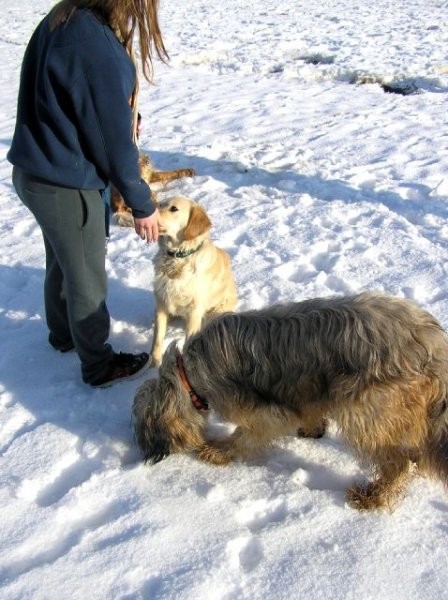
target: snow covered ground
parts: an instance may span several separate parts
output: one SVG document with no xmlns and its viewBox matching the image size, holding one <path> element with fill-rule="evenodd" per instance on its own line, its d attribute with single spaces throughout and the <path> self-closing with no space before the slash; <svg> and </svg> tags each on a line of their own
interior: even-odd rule
<svg viewBox="0 0 448 600">
<path fill-rule="evenodd" d="M 333 431 L 321 440 L 285 439 L 263 458 L 222 469 L 209 467 L 188 456 L 173 456 L 153 467 L 143 466 L 130 429 L 131 405 L 139 380 L 103 390 L 91 390 L 82 384 L 76 354 L 58 355 L 47 345 L 42 293 L 44 254 L 39 228 L 15 195 L 10 182 L 11 168 L 5 159 L 13 131 L 20 64 L 26 43 L 35 25 L 53 3 L 48 0 L 0 0 L 4 28 L 0 36 L 0 204 L 2 218 L 0 224 L 0 597 L 10 600 L 100 599 L 147 600 L 333 599 L 432 600 L 448 598 L 448 495 L 440 483 L 417 478 L 394 514 L 360 514 L 344 505 L 344 488 L 364 473 Z M 142 146 L 160 168 L 194 167 L 198 176 L 172 185 L 166 194 L 181 193 L 202 202 L 214 222 L 213 240 L 230 253 L 239 290 L 239 309 L 257 308 L 270 303 L 375 289 L 414 299 L 448 325 L 447 255 L 448 251 L 448 2 L 439 0 L 356 0 L 221 0 L 162 0 L 161 18 L 171 65 L 156 64 L 156 86 L 142 85 L 141 110 L 144 120 Z M 108 256 L 113 346 L 128 351 L 147 349 L 152 340 L 152 247 L 146 247 L 131 230 L 113 227 Z M 174 326 L 166 341 L 182 337 L 182 330 Z M 404 93 L 385 93 L 385 85 Z"/>
</svg>

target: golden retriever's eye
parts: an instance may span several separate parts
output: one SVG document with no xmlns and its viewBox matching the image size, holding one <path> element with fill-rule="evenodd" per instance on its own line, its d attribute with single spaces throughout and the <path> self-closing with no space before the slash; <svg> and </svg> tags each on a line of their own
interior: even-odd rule
<svg viewBox="0 0 448 600">
<path fill-rule="evenodd" d="M 171 212 L 177 212 L 179 209 L 175 206 L 171 206 L 169 210 Z"/>
</svg>

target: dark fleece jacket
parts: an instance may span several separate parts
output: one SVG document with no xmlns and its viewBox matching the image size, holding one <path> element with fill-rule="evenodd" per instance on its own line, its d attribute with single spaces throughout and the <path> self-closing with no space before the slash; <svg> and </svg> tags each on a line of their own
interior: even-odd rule
<svg viewBox="0 0 448 600">
<path fill-rule="evenodd" d="M 111 181 L 132 209 L 134 217 L 147 217 L 155 211 L 148 185 L 141 179 L 138 164 L 138 150 L 132 140 L 131 132 L 132 114 L 129 102 L 135 83 L 135 67 L 111 28 L 87 9 L 78 9 L 68 22 L 51 31 L 48 14 L 36 29 L 26 50 L 22 66 L 16 127 L 7 160 L 32 175 L 59 186 L 80 189 L 104 189 Z"/>
</svg>

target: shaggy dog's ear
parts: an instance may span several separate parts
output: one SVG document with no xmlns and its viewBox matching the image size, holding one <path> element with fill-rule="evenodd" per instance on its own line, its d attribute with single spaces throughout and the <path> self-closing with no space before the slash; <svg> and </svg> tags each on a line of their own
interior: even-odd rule
<svg viewBox="0 0 448 600">
<path fill-rule="evenodd" d="M 132 415 L 132 419 L 134 428 L 134 435 L 138 445 L 143 454 L 144 461 L 154 464 L 162 460 L 170 454 L 170 450 L 169 441 L 164 421 L 160 416 L 158 409 L 158 403 L 159 399 L 157 390 L 158 384 L 158 379 L 151 379 L 144 382 L 137 391 L 134 400 Z"/>
<path fill-rule="evenodd" d="M 146 432 L 146 441 L 147 445 L 141 445 L 144 456 L 144 462 L 154 465 L 170 455 L 170 447 L 167 435 L 170 432 L 158 426 L 153 428 L 150 435 L 147 429 Z"/>
<path fill-rule="evenodd" d="M 189 220 L 185 229 L 184 228 L 183 237 L 185 241 L 190 241 L 201 235 L 205 233 L 211 228 L 212 224 L 208 216 L 203 208 L 197 205 L 192 205 L 190 213 Z"/>
</svg>

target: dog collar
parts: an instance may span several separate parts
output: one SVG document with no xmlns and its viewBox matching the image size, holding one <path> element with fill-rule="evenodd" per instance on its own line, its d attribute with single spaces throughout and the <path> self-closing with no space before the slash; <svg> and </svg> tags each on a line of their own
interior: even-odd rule
<svg viewBox="0 0 448 600">
<path fill-rule="evenodd" d="M 209 409 L 209 405 L 206 399 L 199 397 L 191 386 L 189 382 L 187 377 L 183 360 L 182 356 L 179 351 L 177 355 L 177 365 L 179 376 L 183 385 L 185 389 L 188 393 L 192 402 L 193 406 L 200 412 L 207 412 Z"/>
<path fill-rule="evenodd" d="M 167 254 L 171 257 L 178 258 L 184 258 L 189 256 L 200 250 L 203 245 L 204 242 L 202 242 L 194 249 L 186 251 L 178 250 L 172 251 L 174 250 L 167 250 Z"/>
</svg>

